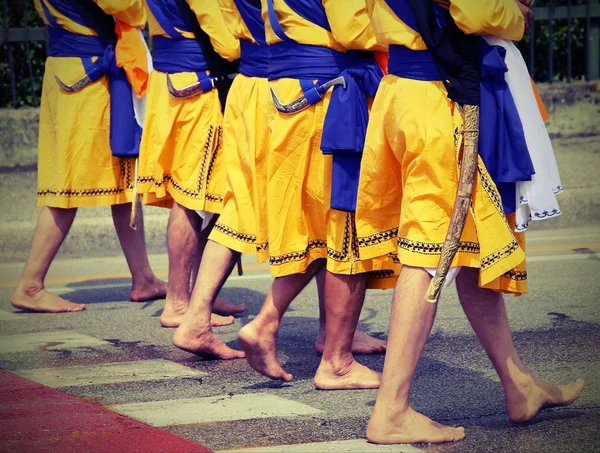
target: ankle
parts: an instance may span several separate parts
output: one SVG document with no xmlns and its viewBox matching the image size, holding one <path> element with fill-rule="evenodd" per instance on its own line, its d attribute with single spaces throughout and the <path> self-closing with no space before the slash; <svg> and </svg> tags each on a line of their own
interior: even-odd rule
<svg viewBox="0 0 600 453">
<path fill-rule="evenodd" d="M 24 280 L 22 279 L 18 284 L 15 291 L 24 293 L 29 296 L 32 296 L 38 293 L 44 289 L 43 281 L 30 279 Z"/>
<path fill-rule="evenodd" d="M 355 362 L 353 355 L 351 353 L 341 354 L 328 354 L 324 353 L 321 362 L 320 367 L 324 367 L 332 372 L 337 375 L 342 375 L 347 373 L 351 369 Z"/>
</svg>

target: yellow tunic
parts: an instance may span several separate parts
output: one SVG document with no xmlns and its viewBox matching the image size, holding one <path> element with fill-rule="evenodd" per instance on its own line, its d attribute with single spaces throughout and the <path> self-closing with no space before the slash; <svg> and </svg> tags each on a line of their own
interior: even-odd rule
<svg viewBox="0 0 600 453">
<path fill-rule="evenodd" d="M 221 146 L 223 116 L 217 90 L 206 92 L 190 98 L 180 99 L 174 98 L 168 91 L 166 74 L 155 69 L 150 76 L 147 97 L 147 108 L 140 152 L 139 191 L 144 194 L 144 203 L 169 207 L 173 200 L 189 209 L 221 213 L 225 180 L 225 169 Z M 239 42 L 228 31 L 217 0 L 190 0 L 190 5 L 197 17 L 201 27 L 209 36 L 214 49 L 224 58 L 231 61 L 239 57 Z M 182 88 L 198 81 L 195 73 L 177 73 L 170 76 L 175 88 Z M 148 19 L 151 36 L 167 36 L 148 9 Z M 186 38 L 195 39 L 192 33 L 183 33 Z"/>
<path fill-rule="evenodd" d="M 332 165 L 332 155 L 324 155 L 320 149 L 321 136 L 325 118 L 331 95 L 330 89 L 321 102 L 293 115 L 287 115 L 277 112 L 271 124 L 267 189 L 269 248 L 271 271 L 274 276 L 281 276 L 304 272 L 309 264 L 316 259 L 326 258 L 328 270 L 334 273 L 349 274 L 369 272 L 390 275 L 397 266 L 392 257 L 363 260 L 358 257 L 354 214 L 330 209 L 330 200 Z M 331 27 L 331 32 L 314 25 L 295 13 L 281 0 L 275 0 L 274 4 L 281 26 L 289 37 L 301 43 L 327 47 L 344 52 L 349 49 L 364 50 L 380 50 L 366 13 L 364 0 L 328 0 L 322 1 Z M 297 79 L 278 79 L 270 84 L 284 104 L 299 97 L 303 93 Z M 265 6 L 262 15 L 267 21 L 267 41 L 271 44 L 279 41 L 271 29 Z"/>
<path fill-rule="evenodd" d="M 358 242 L 361 257 L 375 257 L 397 251 L 401 264 L 419 267 L 436 267 L 447 230 L 458 185 L 458 158 L 462 150 L 461 129 L 464 121 L 457 106 L 449 99 L 442 83 L 411 80 L 389 75 L 384 78 L 373 104 L 361 172 L 357 213 Z M 525 265 L 524 236 L 515 234 L 503 212 L 500 195 L 480 159 L 474 192 L 473 202 L 453 265 L 480 268 L 480 286 L 504 292 L 522 293 L 527 291 Z M 460 28 L 467 33 L 489 34 L 517 40 L 522 37 L 524 25 L 523 18 L 514 0 L 493 0 L 475 5 L 470 0 L 453 0 L 449 6 L 450 13 Z M 367 7 L 378 41 L 384 45 L 402 45 L 417 50 L 426 49 L 421 37 L 396 17 L 384 0 L 367 0 Z"/>
<path fill-rule="evenodd" d="M 70 85 L 86 75 L 80 58 L 49 57 L 46 61 L 41 100 L 38 157 L 38 205 L 62 208 L 121 204 L 132 201 L 132 191 L 134 180 L 133 159 L 112 157 L 109 141 L 110 125 L 110 98 L 107 78 L 103 77 L 77 93 L 64 93 L 56 83 L 55 76 Z M 146 23 L 146 17 L 141 0 L 97 0 L 98 5 L 107 13 L 132 26 L 141 27 Z M 69 31 L 83 35 L 96 36 L 94 31 L 72 21 L 60 14 L 46 0 L 45 5 L 58 23 Z M 40 2 L 45 0 L 35 0 L 35 7 L 46 24 L 50 22 L 46 16 Z"/>
<path fill-rule="evenodd" d="M 266 78 L 249 77 L 239 74 L 234 81 L 229 93 L 224 118 L 223 141 L 223 150 L 226 172 L 226 183 L 223 210 L 209 238 L 241 253 L 256 254 L 259 262 L 265 261 L 268 257 L 267 214 L 266 202 L 267 170 L 269 123 L 275 111 Z M 241 17 L 232 0 L 218 0 L 230 31 L 237 39 L 256 42 Z"/>
</svg>

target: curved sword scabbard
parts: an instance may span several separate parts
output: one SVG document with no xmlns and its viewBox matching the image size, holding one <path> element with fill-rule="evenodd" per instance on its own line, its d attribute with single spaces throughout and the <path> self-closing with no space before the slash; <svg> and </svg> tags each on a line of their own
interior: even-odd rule
<svg viewBox="0 0 600 453">
<path fill-rule="evenodd" d="M 93 82 L 87 74 L 72 85 L 68 85 L 63 82 L 55 75 L 55 79 L 61 90 L 68 93 L 72 93 L 77 92 L 81 90 Z"/>
<path fill-rule="evenodd" d="M 307 108 L 311 105 L 305 94 L 295 100 L 287 104 L 282 103 L 272 88 L 270 88 L 272 98 L 275 106 L 278 111 L 285 114 L 292 114 L 297 113 Z M 346 88 L 346 81 L 344 76 L 339 76 L 317 87 L 316 89 L 318 96 L 322 99 L 324 95 L 331 86 L 340 85 L 344 88 Z"/>
<path fill-rule="evenodd" d="M 181 89 L 176 89 L 173 85 L 169 74 L 167 74 L 167 84 L 168 90 L 171 95 L 176 98 L 183 99 L 192 97 L 202 93 L 205 90 L 203 90 L 200 82 L 195 83 Z M 212 84 L 214 89 L 214 81 L 211 79 Z"/>
</svg>

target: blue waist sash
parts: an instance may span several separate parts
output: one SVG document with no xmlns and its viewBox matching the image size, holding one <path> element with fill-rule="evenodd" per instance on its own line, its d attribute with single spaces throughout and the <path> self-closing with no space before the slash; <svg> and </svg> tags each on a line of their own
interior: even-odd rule
<svg viewBox="0 0 600 453">
<path fill-rule="evenodd" d="M 243 39 L 240 42 L 241 57 L 239 67 L 239 72 L 248 77 L 268 78 L 269 60 L 269 49 L 266 45 L 264 46 L 255 44 L 247 40 Z"/>
<path fill-rule="evenodd" d="M 156 70 L 169 74 L 173 74 L 185 72 L 195 72 L 203 92 L 211 91 L 214 87 L 212 80 L 206 73 L 208 66 L 198 43 L 192 39 L 173 39 L 158 35 L 153 37 L 153 65 Z"/>
<path fill-rule="evenodd" d="M 195 72 L 208 70 L 208 66 L 198 43 L 195 39 L 173 39 L 158 35 L 152 37 L 153 45 L 152 55 L 154 68 L 162 72 L 170 73 L 185 72 Z"/>
<path fill-rule="evenodd" d="M 505 49 L 497 46 L 490 46 L 482 40 L 482 61 L 479 153 L 502 198 L 503 208 L 507 215 L 516 211 L 516 182 L 531 180 L 531 176 L 535 173 L 527 147 L 520 118 L 510 91 L 504 77 L 507 68 L 504 61 Z M 425 81 L 440 81 L 438 73 L 432 58 L 428 51 L 415 51 L 402 46 L 390 46 L 389 61 L 389 73 L 404 78 Z"/>
<path fill-rule="evenodd" d="M 344 76 L 346 83 L 345 89 L 340 85 L 334 86 L 324 123 L 321 144 L 323 154 L 333 154 L 332 185 L 330 206 L 334 209 L 353 212 L 356 208 L 360 165 L 368 121 L 368 97 L 375 95 L 383 74 L 373 59 L 360 59 L 354 52 L 340 53 L 326 47 L 303 45 L 290 40 L 270 46 L 269 79 L 288 78 L 298 79 L 305 95 L 310 104 L 315 104 L 320 101 L 324 93 L 317 88 L 324 83 L 339 76 Z"/>
<path fill-rule="evenodd" d="M 142 130 L 135 118 L 132 95 L 132 89 L 127 78 L 125 71 L 117 66 L 114 46 L 105 44 L 100 38 L 72 33 L 56 25 L 49 27 L 49 55 L 53 57 L 72 57 L 81 58 L 85 71 L 90 80 L 95 81 L 106 75 L 109 81 L 110 105 L 110 145 L 112 153 L 115 157 L 138 157 Z M 94 63 L 91 57 L 99 57 Z"/>
<path fill-rule="evenodd" d="M 428 51 L 415 51 L 404 46 L 394 45 L 389 45 L 389 51 L 388 72 L 399 77 L 415 80 L 428 81 L 440 81 L 440 76 L 432 57 Z"/>
</svg>

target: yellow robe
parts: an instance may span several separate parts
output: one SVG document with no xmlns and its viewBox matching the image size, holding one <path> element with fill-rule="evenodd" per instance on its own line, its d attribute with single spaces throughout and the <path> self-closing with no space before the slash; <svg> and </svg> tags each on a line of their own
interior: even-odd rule
<svg viewBox="0 0 600 453">
<path fill-rule="evenodd" d="M 282 276 L 304 272 L 310 263 L 317 259 L 327 259 L 327 269 L 334 273 L 351 275 L 370 271 L 372 276 L 391 276 L 398 267 L 392 256 L 361 259 L 358 254 L 354 214 L 330 209 L 330 200 L 332 165 L 332 156 L 323 154 L 320 149 L 321 135 L 332 90 L 328 90 L 322 101 L 300 112 L 290 115 L 276 113 L 271 124 L 267 189 L 269 251 L 271 272 L 275 276 Z M 327 47 L 342 52 L 350 49 L 371 51 L 382 49 L 377 43 L 365 9 L 364 0 L 324 0 L 323 4 L 331 27 L 331 32 L 309 22 L 295 13 L 282 0 L 275 0 L 274 5 L 280 24 L 289 37 L 300 43 Z M 283 103 L 289 103 L 303 94 L 297 79 L 279 79 L 272 82 L 271 86 Z M 267 41 L 272 44 L 280 41 L 273 32 L 263 3 L 263 16 L 267 23 Z M 393 282 L 388 281 L 382 286 L 391 286 Z M 377 283 L 370 282 L 370 287 L 377 287 Z"/>
<path fill-rule="evenodd" d="M 173 200 L 186 208 L 221 213 L 225 180 L 225 167 L 221 148 L 223 116 L 217 90 L 206 92 L 190 98 L 176 99 L 168 92 L 166 74 L 155 69 L 150 76 L 147 97 L 147 106 L 140 152 L 139 191 L 144 194 L 144 204 L 170 206 Z M 190 0 L 190 5 L 197 17 L 201 27 L 209 36 L 214 49 L 223 57 L 231 61 L 239 57 L 239 41 L 228 32 L 217 0 Z M 170 76 L 175 88 L 182 88 L 198 81 L 195 73 L 177 73 Z M 148 19 L 151 36 L 167 36 L 148 9 Z M 183 33 L 186 38 L 195 39 L 192 33 Z"/>
<path fill-rule="evenodd" d="M 210 239 L 238 252 L 257 255 L 258 262 L 262 262 L 268 260 L 266 191 L 269 123 L 275 112 L 266 78 L 249 77 L 239 74 L 234 81 L 229 93 L 224 117 L 223 140 L 223 150 L 226 172 L 226 182 L 223 207 L 223 211 L 211 233 Z M 256 43 L 240 15 L 233 0 L 218 0 L 230 31 L 235 38 Z"/>
<path fill-rule="evenodd" d="M 103 77 L 76 93 L 64 93 L 57 84 L 55 77 L 70 85 L 83 77 L 85 72 L 80 58 L 48 57 L 46 61 L 41 100 L 38 155 L 38 205 L 61 208 L 73 208 L 85 206 L 113 205 L 131 202 L 134 179 L 133 159 L 112 157 L 109 140 L 110 128 L 110 98 L 107 78 Z M 98 5 L 107 13 L 134 27 L 143 27 L 147 19 L 141 0 L 97 0 Z M 70 20 L 62 15 L 46 2 L 49 11 L 59 24 L 71 32 L 89 36 L 97 36 L 94 31 Z M 35 0 L 35 7 L 45 23 L 49 23 L 41 4 L 42 0 Z"/>
<path fill-rule="evenodd" d="M 462 150 L 462 136 L 463 118 L 457 106 L 448 99 L 443 83 L 411 80 L 389 75 L 384 78 L 373 104 L 361 170 L 357 211 L 358 244 L 361 257 L 375 257 L 396 252 L 402 264 L 418 267 L 436 267 L 447 230 L 457 190 L 459 173 L 458 159 Z M 524 245 L 524 235 L 513 233 L 513 223 L 505 217 L 497 190 L 480 158 L 471 211 L 467 217 L 459 248 L 452 265 L 480 268 L 480 286 L 504 292 L 521 293 L 527 291 Z M 492 0 L 474 6 L 470 0 L 451 0 L 449 7 L 450 13 L 460 28 L 467 33 L 488 34 L 515 40 L 522 38 L 524 26 L 523 18 L 514 0 Z M 391 10 L 384 0 L 367 0 L 367 7 L 378 41 L 384 45 L 402 45 L 415 50 L 424 50 L 425 46 L 419 34 L 404 24 Z"/>
</svg>

